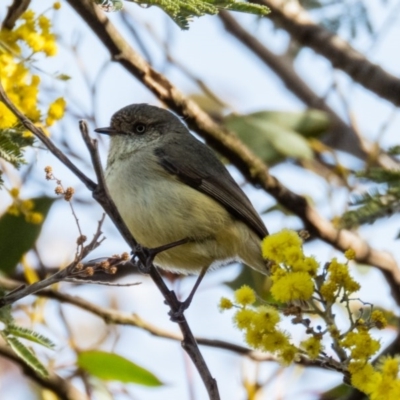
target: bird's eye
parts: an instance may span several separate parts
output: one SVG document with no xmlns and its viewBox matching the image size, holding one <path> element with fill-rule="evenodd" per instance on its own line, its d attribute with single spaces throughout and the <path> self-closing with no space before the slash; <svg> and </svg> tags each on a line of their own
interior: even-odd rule
<svg viewBox="0 0 400 400">
<path fill-rule="evenodd" d="M 134 129 L 137 134 L 143 134 L 146 130 L 147 126 L 142 123 L 137 123 L 136 125 L 135 123 Z"/>
</svg>

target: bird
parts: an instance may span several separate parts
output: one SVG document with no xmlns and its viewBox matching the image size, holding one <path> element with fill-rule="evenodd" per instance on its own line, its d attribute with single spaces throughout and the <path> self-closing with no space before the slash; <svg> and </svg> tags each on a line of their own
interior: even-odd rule
<svg viewBox="0 0 400 400">
<path fill-rule="evenodd" d="M 136 241 L 147 249 L 160 248 L 181 241 L 181 244 L 157 253 L 153 262 L 159 268 L 184 274 L 199 273 L 202 279 L 207 270 L 238 260 L 267 276 L 269 270 L 268 262 L 262 258 L 261 241 L 268 233 L 266 226 L 246 195 L 230 174 L 213 150 L 192 135 L 181 119 L 166 109 L 146 104 L 131 104 L 114 113 L 109 127 L 95 129 L 97 133 L 107 134 L 111 137 L 105 173 L 105 181 L 110 194 L 120 214 Z"/>
</svg>

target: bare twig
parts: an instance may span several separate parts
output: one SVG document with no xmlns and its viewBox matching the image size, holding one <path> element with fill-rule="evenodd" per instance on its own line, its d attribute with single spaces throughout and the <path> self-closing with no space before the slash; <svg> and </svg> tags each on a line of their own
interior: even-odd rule
<svg viewBox="0 0 400 400">
<path fill-rule="evenodd" d="M 364 55 L 357 51 L 344 40 L 313 21 L 304 8 L 296 1 L 276 0 L 250 0 L 251 2 L 268 6 L 271 10 L 271 14 L 267 16 L 289 33 L 293 39 L 302 45 L 307 46 L 328 59 L 334 67 L 346 72 L 353 80 L 373 92 L 396 105 L 400 105 L 400 79 L 388 73 L 384 69 L 368 60 Z"/>
<path fill-rule="evenodd" d="M 41 386 L 50 390 L 56 394 L 59 399 L 66 400 L 89 400 L 89 398 L 81 392 L 79 391 L 66 380 L 51 372 L 48 377 L 44 377 L 38 373 L 20 358 L 8 347 L 0 343 L 0 356 L 7 358 L 20 366 L 24 374 Z"/>
<path fill-rule="evenodd" d="M 47 278 L 29 285 L 23 285 L 4 296 L 0 300 L 0 307 L 13 303 L 22 298 L 40 291 L 53 284 L 70 278 L 82 276 L 90 276 L 94 271 L 93 263 L 86 264 L 82 264 L 81 260 L 86 257 L 89 253 L 100 245 L 102 241 L 101 236 L 102 235 L 101 228 L 105 215 L 101 219 L 98 224 L 98 228 L 91 242 L 87 245 L 81 248 L 74 261 L 65 268 L 59 271 Z"/>
<path fill-rule="evenodd" d="M 319 109 L 327 113 L 331 121 L 332 125 L 327 135 L 324 136 L 323 141 L 331 147 L 347 152 L 362 159 L 370 158 L 372 144 L 367 142 L 365 138 L 362 138 L 354 127 L 348 124 L 327 104 L 324 98 L 316 94 L 309 86 L 298 74 L 295 69 L 291 60 L 285 55 L 279 55 L 272 52 L 262 43 L 255 37 L 245 30 L 243 26 L 239 24 L 235 18 L 225 11 L 220 11 L 219 16 L 223 23 L 226 30 L 230 33 L 263 61 L 268 67 L 272 69 L 283 82 L 287 88 L 309 107 Z M 398 164 L 393 158 L 382 152 L 376 156 L 379 164 L 387 168 L 399 168 Z"/>
</svg>

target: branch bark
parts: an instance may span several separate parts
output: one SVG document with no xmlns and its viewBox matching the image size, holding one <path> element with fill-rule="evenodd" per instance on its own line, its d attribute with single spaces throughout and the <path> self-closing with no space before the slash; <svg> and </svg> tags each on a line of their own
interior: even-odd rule
<svg viewBox="0 0 400 400">
<path fill-rule="evenodd" d="M 271 13 L 267 16 L 272 20 L 280 27 L 284 29 L 300 44 L 311 48 L 316 52 L 322 55 L 331 62 L 332 66 L 345 72 L 356 82 L 383 98 L 398 106 L 400 105 L 400 79 L 390 74 L 379 66 L 369 61 L 366 57 L 351 46 L 344 40 L 314 22 L 298 1 L 274 0 L 250 0 L 250 2 L 267 6 L 271 9 Z"/>
<path fill-rule="evenodd" d="M 323 98 L 317 95 L 297 73 L 293 65 L 292 61 L 288 56 L 275 54 L 256 38 L 243 28 L 231 14 L 225 11 L 220 11 L 219 16 L 223 23 L 226 30 L 231 34 L 251 51 L 271 69 L 272 69 L 290 91 L 309 107 L 318 109 L 327 113 L 331 120 L 332 125 L 329 131 L 323 138 L 324 143 L 336 149 L 344 151 L 364 160 L 368 158 L 372 159 L 376 157 L 378 162 L 382 167 L 389 168 L 399 168 L 398 164 L 394 159 L 383 152 L 377 155 L 371 156 L 372 151 L 376 153 L 375 146 L 360 137 L 353 127 L 348 124 L 327 104 Z"/>
</svg>

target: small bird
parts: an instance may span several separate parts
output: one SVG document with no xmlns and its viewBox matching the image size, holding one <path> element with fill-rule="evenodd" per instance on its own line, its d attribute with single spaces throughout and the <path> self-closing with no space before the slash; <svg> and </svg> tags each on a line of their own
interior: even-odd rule
<svg viewBox="0 0 400 400">
<path fill-rule="evenodd" d="M 162 269 L 184 273 L 199 273 L 203 276 L 208 269 L 234 261 L 240 261 L 265 274 L 269 273 L 267 263 L 262 257 L 260 243 L 269 232 L 247 197 L 212 150 L 193 136 L 179 118 L 167 110 L 146 104 L 131 104 L 112 115 L 110 127 L 94 129 L 100 133 L 111 135 L 105 178 L 110 194 L 127 226 L 138 243 L 147 248 L 155 248 L 182 240 L 188 242 L 157 254 L 153 263 Z"/>
</svg>

